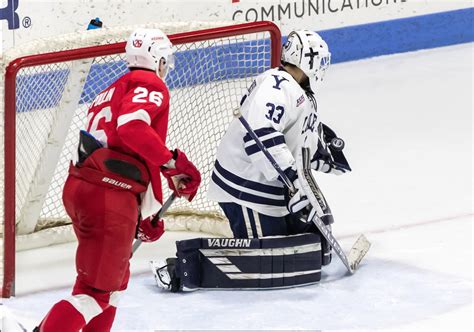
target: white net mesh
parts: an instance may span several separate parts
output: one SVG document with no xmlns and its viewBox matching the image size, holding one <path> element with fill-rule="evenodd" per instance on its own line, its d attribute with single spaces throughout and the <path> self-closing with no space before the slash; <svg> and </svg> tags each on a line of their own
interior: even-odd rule
<svg viewBox="0 0 474 332">
<path fill-rule="evenodd" d="M 84 126 L 88 106 L 98 93 L 127 71 L 123 53 L 25 68 L 19 71 L 16 81 L 16 217 L 17 229 L 20 234 L 48 234 L 43 230 L 70 223 L 62 205 L 61 195 L 70 160 L 77 147 L 78 133 Z M 167 82 L 171 92 L 171 104 L 167 146 L 171 148 L 177 147 L 184 151 L 200 170 L 203 176 L 202 187 L 193 202 L 189 203 L 185 200 L 177 200 L 167 218 L 167 227 L 172 229 L 200 231 L 222 235 L 229 235 L 229 229 L 216 203 L 207 200 L 206 195 L 217 146 L 227 126 L 232 119 L 232 112 L 254 76 L 270 67 L 271 46 L 268 33 L 261 32 L 176 45 L 176 69 L 168 75 Z M 106 42 L 123 41 L 132 29 L 123 29 L 118 38 L 106 37 Z M 41 241 L 47 244 L 52 241 L 52 237 Z M 65 49 L 64 45 L 60 44 L 59 49 Z"/>
</svg>

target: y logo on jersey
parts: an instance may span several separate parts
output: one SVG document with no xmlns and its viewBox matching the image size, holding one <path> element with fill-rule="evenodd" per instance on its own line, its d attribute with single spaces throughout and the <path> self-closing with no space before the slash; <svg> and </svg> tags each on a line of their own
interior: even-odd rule
<svg viewBox="0 0 474 332">
<path fill-rule="evenodd" d="M 18 8 L 19 4 L 19 0 L 8 0 L 6 7 L 2 8 L 0 8 L 0 20 L 7 20 L 8 22 L 8 29 L 12 30 L 14 29 L 18 29 L 19 27 L 19 17 L 16 11 Z"/>
<path fill-rule="evenodd" d="M 276 82 L 274 86 L 272 87 L 279 90 L 281 90 L 280 85 L 283 81 L 287 81 L 289 80 L 285 78 L 278 75 L 272 75 L 275 79 Z"/>
</svg>

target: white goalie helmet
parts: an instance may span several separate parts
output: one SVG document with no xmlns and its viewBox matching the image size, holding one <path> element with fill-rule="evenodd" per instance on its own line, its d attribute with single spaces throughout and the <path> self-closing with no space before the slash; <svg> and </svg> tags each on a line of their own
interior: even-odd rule
<svg viewBox="0 0 474 332">
<path fill-rule="evenodd" d="M 147 29 L 141 28 L 134 31 L 129 38 L 126 45 L 126 58 L 128 63 L 128 67 L 135 68 L 143 68 L 155 71 L 159 75 L 159 69 L 160 59 L 165 59 L 164 77 L 170 70 L 174 69 L 174 63 L 175 63 L 172 44 L 164 32 L 158 29 Z"/>
<path fill-rule="evenodd" d="M 310 81 L 311 88 L 314 92 L 321 81 L 322 82 L 326 72 L 330 64 L 331 56 L 327 43 L 322 39 L 320 35 L 313 31 L 307 30 L 298 30 L 290 33 L 287 41 L 282 48 L 281 61 L 292 64 L 301 69 L 308 77 Z"/>
</svg>

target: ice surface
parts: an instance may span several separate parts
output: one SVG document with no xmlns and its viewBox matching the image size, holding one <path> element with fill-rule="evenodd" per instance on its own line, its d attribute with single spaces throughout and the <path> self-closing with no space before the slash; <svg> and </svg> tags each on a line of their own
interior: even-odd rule
<svg viewBox="0 0 474 332">
<path fill-rule="evenodd" d="M 472 44 L 462 45 L 377 58 L 332 66 L 318 100 L 321 116 L 346 142 L 346 155 L 354 171 L 350 174 L 338 177 L 321 175 L 318 180 L 335 215 L 334 233 L 347 251 L 362 231 L 373 244 L 356 275 L 349 277 L 336 257 L 331 265 L 323 271 L 323 279 L 320 284 L 301 288 L 273 291 L 201 291 L 188 294 L 172 294 L 159 291 L 147 269 L 147 260 L 172 254 L 174 240 L 196 234 L 169 233 L 156 244 L 143 245 L 132 262 L 133 277 L 120 306 L 114 327 L 115 331 L 244 329 L 369 330 L 373 329 L 396 330 L 472 330 L 472 222 L 473 218 L 472 175 L 472 97 L 473 55 Z M 66 244 L 33 251 L 20 252 L 18 256 L 17 298 L 2 301 L 4 308 L 30 328 L 41 319 L 53 303 L 68 295 L 74 278 L 73 256 L 75 244 Z"/>
</svg>

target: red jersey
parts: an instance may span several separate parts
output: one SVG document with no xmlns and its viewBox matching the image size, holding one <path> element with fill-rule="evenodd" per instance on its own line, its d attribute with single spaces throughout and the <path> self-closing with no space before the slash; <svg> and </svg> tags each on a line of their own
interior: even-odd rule
<svg viewBox="0 0 474 332">
<path fill-rule="evenodd" d="M 154 72 L 143 70 L 134 70 L 124 75 L 97 96 L 89 108 L 87 119 L 87 131 L 108 148 L 130 155 L 144 162 L 150 173 L 152 191 L 156 200 L 162 203 L 162 194 L 160 172 L 160 166 L 172 159 L 172 154 L 165 145 L 168 125 L 169 105 L 169 91 L 164 82 Z"/>
</svg>

